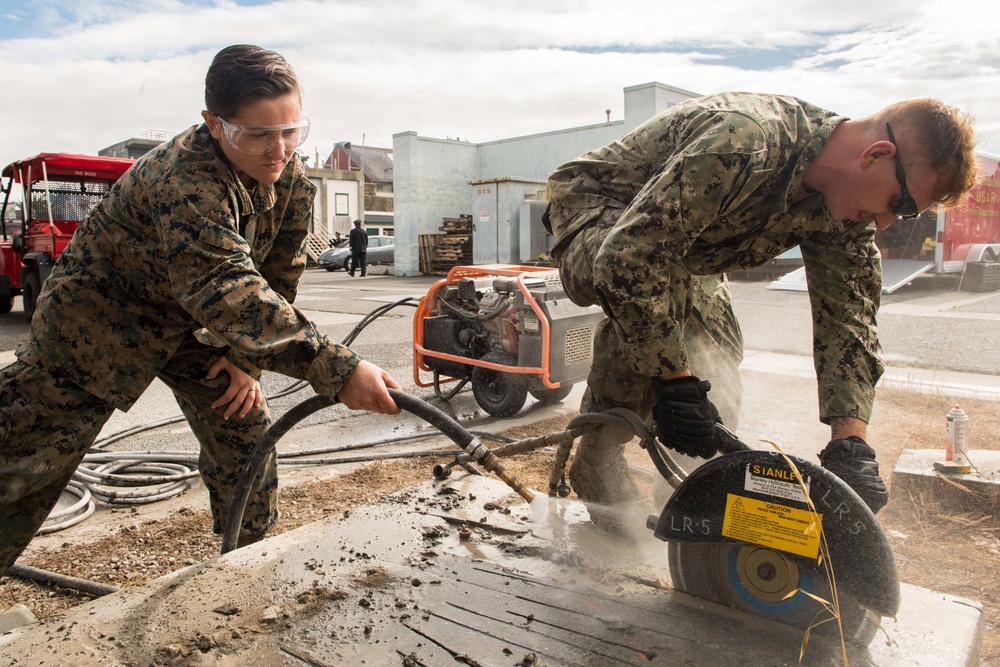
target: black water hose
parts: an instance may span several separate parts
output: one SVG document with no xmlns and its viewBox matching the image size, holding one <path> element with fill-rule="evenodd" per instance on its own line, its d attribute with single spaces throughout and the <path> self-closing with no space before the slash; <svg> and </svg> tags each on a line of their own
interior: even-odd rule
<svg viewBox="0 0 1000 667">
<path fill-rule="evenodd" d="M 468 431 L 451 417 L 439 409 L 420 399 L 395 389 L 389 389 L 389 393 L 399 407 L 423 419 L 439 430 L 462 448 L 470 457 L 472 461 L 495 475 L 528 502 L 534 500 L 534 494 L 520 483 L 514 476 L 508 473 L 495 454 L 477 437 Z"/>
<path fill-rule="evenodd" d="M 582 413 L 570 420 L 565 431 L 558 435 L 559 439 L 550 473 L 549 484 L 549 496 L 567 497 L 571 489 L 565 482 L 565 467 L 569 459 L 575 438 L 589 431 L 602 426 L 612 426 L 628 429 L 642 440 L 641 446 L 649 452 L 654 464 L 659 472 L 674 487 L 682 480 L 671 467 L 672 459 L 664 460 L 661 452 L 655 449 L 655 438 L 635 412 L 621 408 L 612 408 L 606 411 Z M 654 447 L 648 446 L 651 441 Z"/>
<path fill-rule="evenodd" d="M 374 309 L 364 316 L 360 322 L 341 340 L 341 344 L 349 347 L 365 328 L 381 316 L 398 306 L 407 306 L 415 308 L 419 305 L 419 300 L 414 297 L 406 297 L 393 302 L 384 304 Z M 310 385 L 306 380 L 299 380 L 268 396 L 269 399 L 283 397 L 296 392 Z"/>
<path fill-rule="evenodd" d="M 233 495 L 228 514 L 223 539 L 221 553 L 226 553 L 235 548 L 241 523 L 252 485 L 269 454 L 273 451 L 278 440 L 288 432 L 298 422 L 321 409 L 334 405 L 337 401 L 325 395 L 315 395 L 290 409 L 270 426 L 261 439 L 251 452 L 233 490 Z"/>
<path fill-rule="evenodd" d="M 732 432 L 721 424 L 716 424 L 715 433 L 715 444 L 720 453 L 724 454 L 753 449 L 750 446 L 743 442 Z"/>
<path fill-rule="evenodd" d="M 320 459 L 310 459 L 299 462 L 293 461 L 286 465 L 334 465 L 350 463 L 370 462 L 411 458 L 456 456 L 464 454 L 464 450 L 447 450 L 436 449 L 427 450 L 381 453 Z"/>
<path fill-rule="evenodd" d="M 659 440 L 654 432 L 632 411 L 621 408 L 612 408 L 602 412 L 584 413 L 574 418 L 568 423 L 566 433 L 574 432 L 578 434 L 602 426 L 614 426 L 631 430 L 641 441 L 640 446 L 646 450 L 659 474 L 675 489 L 686 476 L 686 472 L 674 459 L 670 451 Z M 562 479 L 574 439 L 570 438 L 564 440 L 559 444 L 550 474 L 550 495 L 569 495 Z M 733 433 L 720 424 L 716 424 L 715 444 L 721 454 L 751 449 Z"/>
<path fill-rule="evenodd" d="M 327 396 L 317 395 L 295 406 L 274 422 L 251 452 L 233 490 L 233 495 L 223 532 L 221 553 L 225 554 L 236 548 L 245 510 L 253 483 L 268 456 L 275 448 L 276 443 L 298 422 L 321 409 L 334 405 L 337 401 Z M 397 406 L 425 420 L 462 448 L 474 462 L 493 473 L 529 502 L 534 498 L 533 493 L 506 471 L 495 455 L 477 438 L 444 412 L 420 399 L 390 387 L 389 393 Z"/>
</svg>

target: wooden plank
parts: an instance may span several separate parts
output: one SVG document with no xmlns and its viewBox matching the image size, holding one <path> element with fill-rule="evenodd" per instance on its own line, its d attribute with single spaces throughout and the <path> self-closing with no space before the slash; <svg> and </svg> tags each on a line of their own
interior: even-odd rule
<svg viewBox="0 0 1000 667">
<path fill-rule="evenodd" d="M 433 234 L 421 234 L 418 239 L 419 241 L 420 267 L 419 269 L 422 274 L 430 274 L 432 270 L 435 243 L 439 235 Z"/>
</svg>

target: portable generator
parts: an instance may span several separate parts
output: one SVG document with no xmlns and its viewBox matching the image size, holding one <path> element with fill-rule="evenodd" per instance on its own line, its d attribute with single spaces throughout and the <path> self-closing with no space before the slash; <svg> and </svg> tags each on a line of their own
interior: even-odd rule
<svg viewBox="0 0 1000 667">
<path fill-rule="evenodd" d="M 453 267 L 444 280 L 437 281 L 420 301 L 413 323 L 414 379 L 419 387 L 433 386 L 439 398 L 449 399 L 470 381 L 477 404 L 489 414 L 498 417 L 511 417 L 522 408 L 529 393 L 542 402 L 560 401 L 569 394 L 574 383 L 586 378 L 590 371 L 594 330 L 605 315 L 598 306 L 582 307 L 575 304 L 566 296 L 557 270 L 547 267 L 493 264 Z M 441 391 L 441 384 L 458 381 L 458 385 L 447 395 Z M 424 373 L 432 373 L 432 379 L 425 379 Z"/>
</svg>

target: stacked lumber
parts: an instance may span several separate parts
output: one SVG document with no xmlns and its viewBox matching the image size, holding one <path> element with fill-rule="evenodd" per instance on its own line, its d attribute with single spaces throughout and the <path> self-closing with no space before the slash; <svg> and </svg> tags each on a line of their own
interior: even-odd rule
<svg viewBox="0 0 1000 667">
<path fill-rule="evenodd" d="M 451 268 L 458 265 L 472 265 L 472 219 L 471 215 L 461 215 L 457 218 L 444 218 L 438 234 L 419 234 L 420 272 L 426 275 L 446 275 Z"/>
</svg>

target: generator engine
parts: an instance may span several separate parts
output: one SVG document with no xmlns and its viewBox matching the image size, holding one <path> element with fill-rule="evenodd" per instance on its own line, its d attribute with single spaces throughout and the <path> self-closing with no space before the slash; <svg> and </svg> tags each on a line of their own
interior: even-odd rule
<svg viewBox="0 0 1000 667">
<path fill-rule="evenodd" d="M 478 359 L 493 351 L 499 351 L 516 359 L 519 350 L 518 325 L 518 309 L 514 304 L 514 296 L 510 288 L 511 280 L 482 278 L 478 279 L 463 278 L 457 284 L 446 286 L 439 291 L 435 316 L 424 319 L 424 344 L 428 349 L 471 359 Z M 428 356 L 427 364 L 430 368 L 444 372 L 451 376 L 461 378 L 470 377 L 473 365 Z"/>
<path fill-rule="evenodd" d="M 563 290 L 557 271 L 548 270 L 508 275 L 485 275 L 460 277 L 437 284 L 425 298 L 429 310 L 418 313 L 415 329 L 420 326 L 421 342 L 415 341 L 415 367 L 434 372 L 436 390 L 441 376 L 472 382 L 477 403 L 493 416 L 510 416 L 521 409 L 528 393 L 543 401 L 563 400 L 575 383 L 586 378 L 590 370 L 594 328 L 604 315 L 597 306 L 585 308 L 572 303 Z"/>
</svg>

